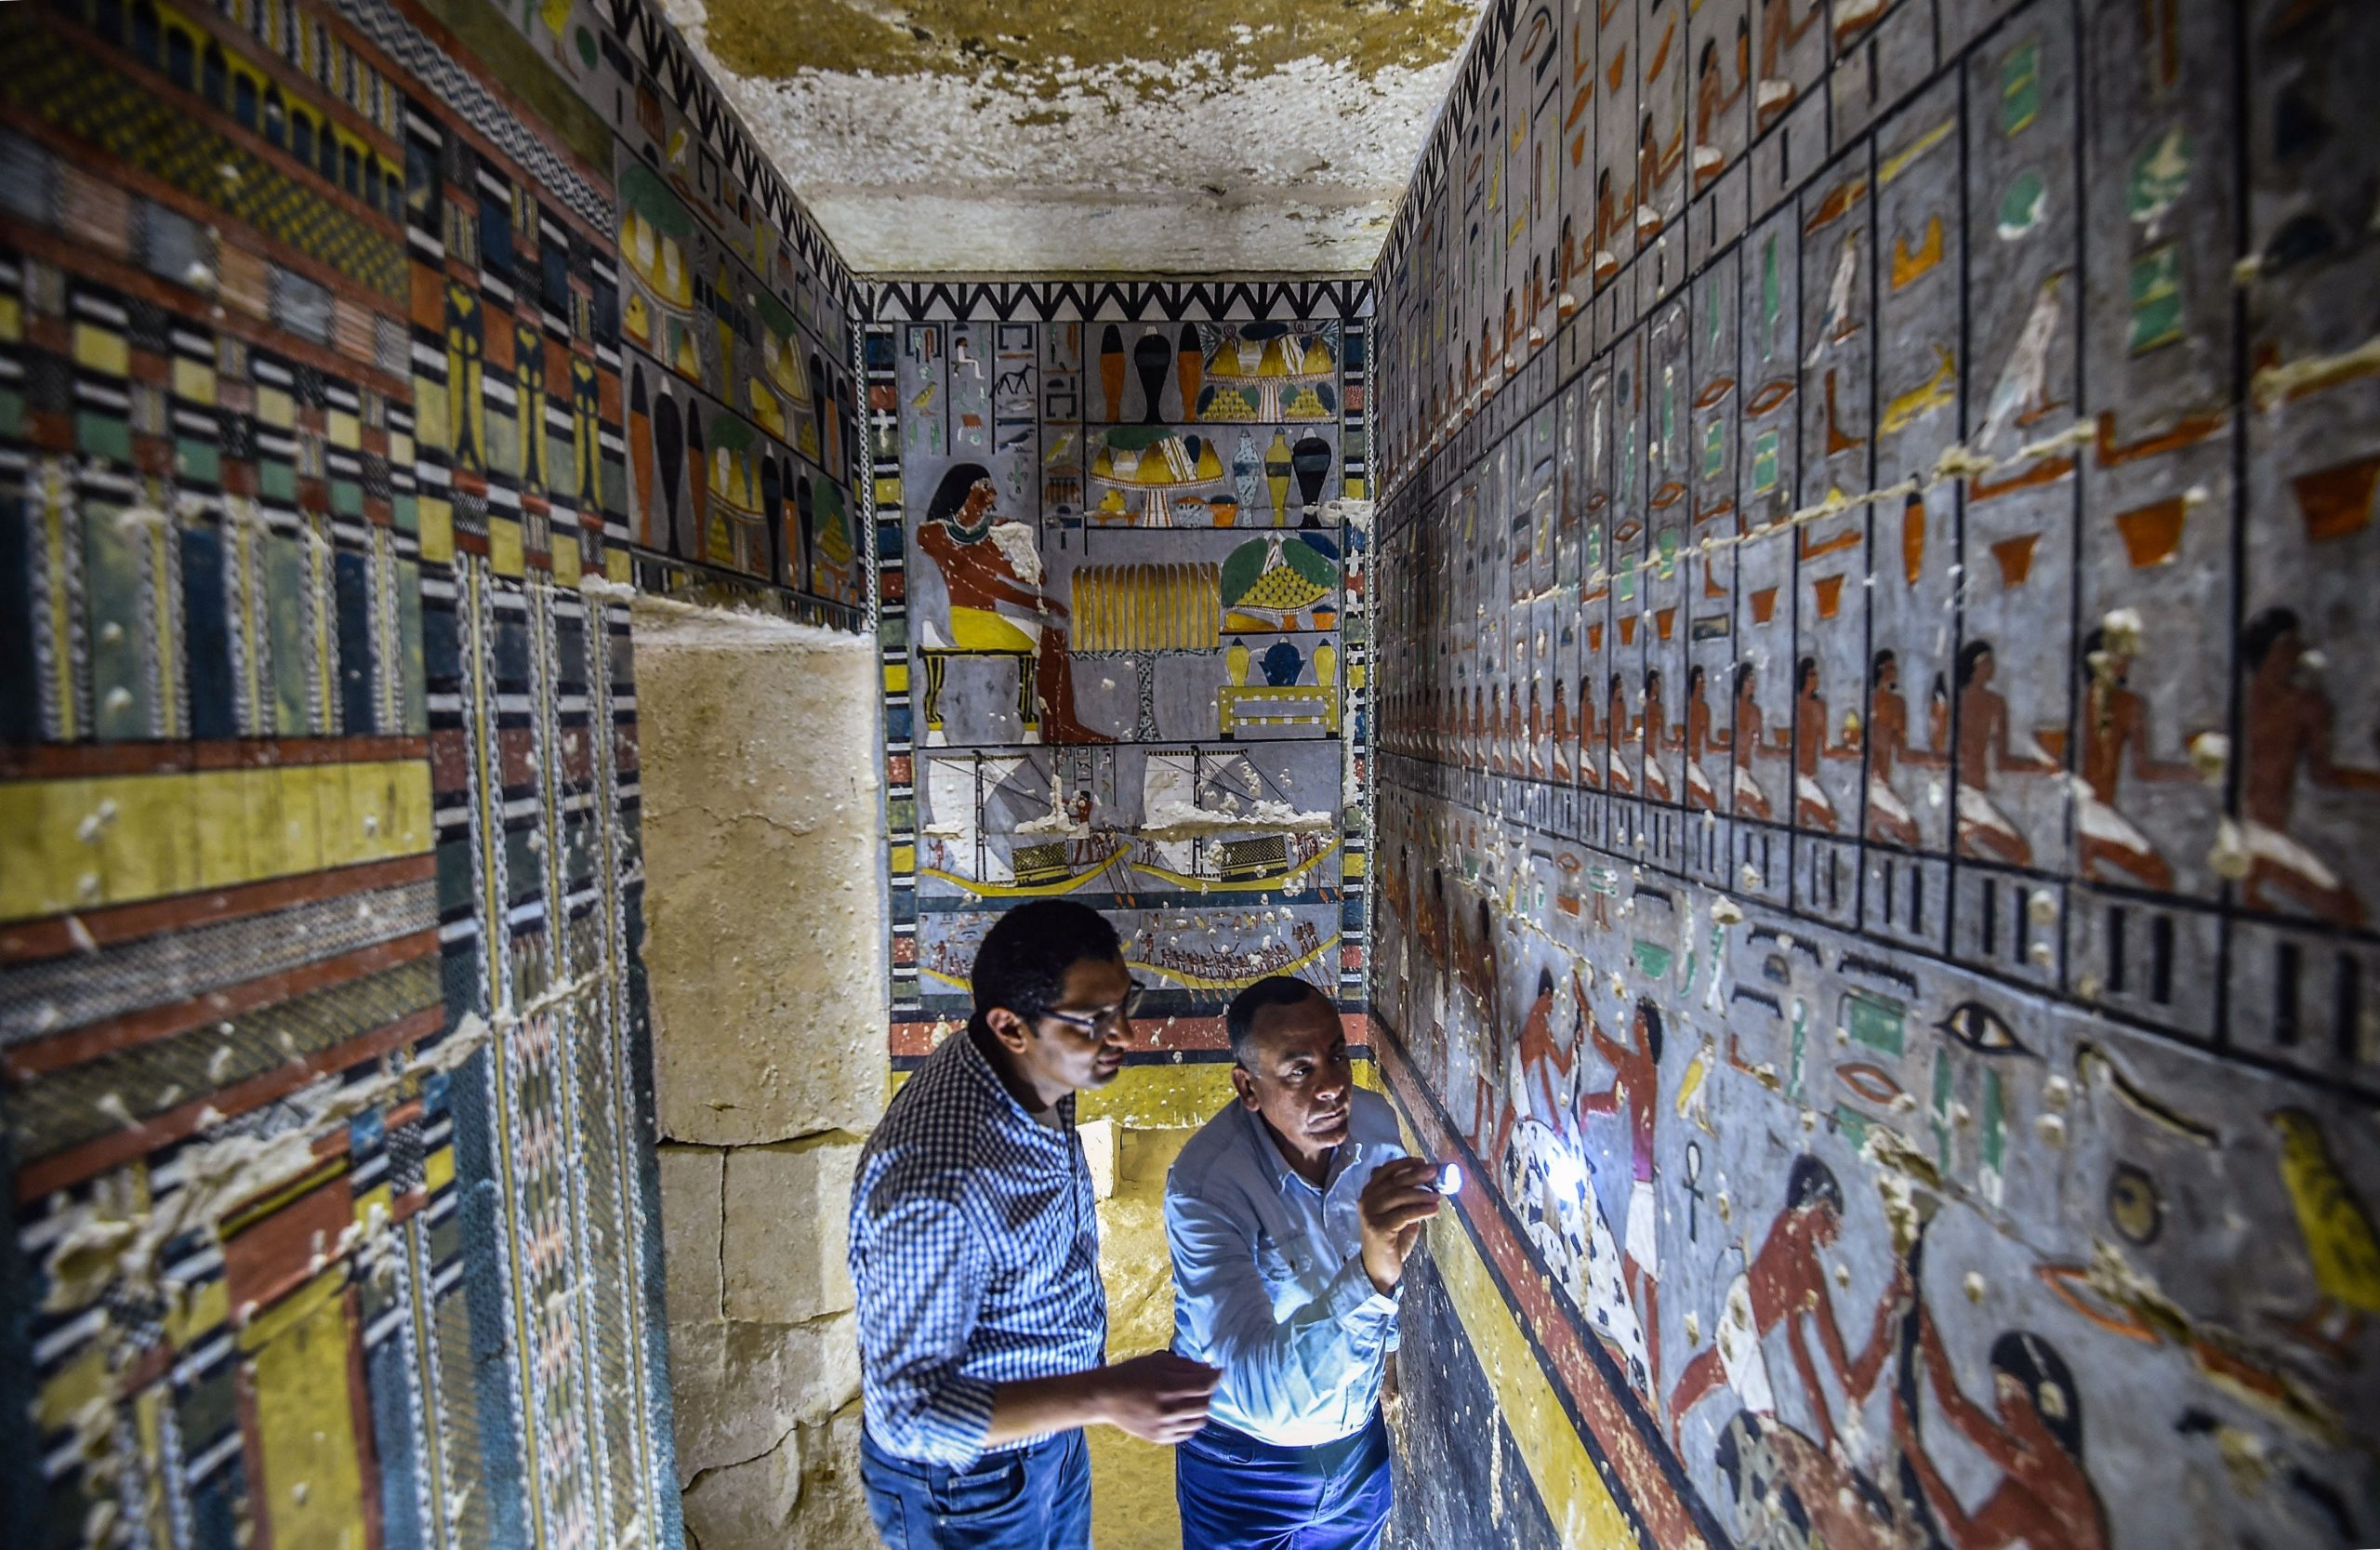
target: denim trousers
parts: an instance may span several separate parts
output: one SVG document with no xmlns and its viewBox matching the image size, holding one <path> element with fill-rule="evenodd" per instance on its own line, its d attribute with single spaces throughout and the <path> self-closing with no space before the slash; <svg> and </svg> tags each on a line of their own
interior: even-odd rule
<svg viewBox="0 0 2380 1550">
<path fill-rule="evenodd" d="M 1023 1448 L 989 1454 L 964 1470 L 897 1457 L 883 1451 L 863 1431 L 861 1474 L 873 1522 L 889 1550 L 1088 1550 L 1091 1541 L 1091 1471 L 1083 1433 L 1076 1428 Z"/>
<path fill-rule="evenodd" d="M 1342 1439 L 1308 1448 L 1272 1445 L 1212 1421 L 1177 1449 L 1177 1495 L 1185 1550 L 1376 1550 L 1382 1539 L 1393 1498 L 1390 1448 L 1384 1423 L 1377 1408 L 1366 1427 Z"/>
</svg>

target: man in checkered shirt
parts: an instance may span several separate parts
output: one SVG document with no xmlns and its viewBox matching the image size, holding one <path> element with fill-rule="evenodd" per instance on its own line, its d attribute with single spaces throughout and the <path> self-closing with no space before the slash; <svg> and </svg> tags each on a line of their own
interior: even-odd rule
<svg viewBox="0 0 2380 1550">
<path fill-rule="evenodd" d="M 1083 905 L 1057 899 L 1030 902 L 1004 915 L 985 937 L 971 974 L 974 1011 L 964 1032 L 947 1039 L 899 1091 L 861 1156 L 854 1183 L 849 1256 L 857 1299 L 865 1407 L 861 1473 L 875 1524 L 891 1550 L 1088 1550 L 1090 1472 L 1082 1426 L 1105 1423 L 1150 1442 L 1171 1445 L 1203 1425 L 1217 1371 L 1163 1351 L 1105 1366 L 1106 1321 L 1091 1179 L 1074 1124 L 1075 1093 L 1105 1084 L 1120 1071 L 1141 988 L 1130 978 L 1113 926 Z"/>
</svg>

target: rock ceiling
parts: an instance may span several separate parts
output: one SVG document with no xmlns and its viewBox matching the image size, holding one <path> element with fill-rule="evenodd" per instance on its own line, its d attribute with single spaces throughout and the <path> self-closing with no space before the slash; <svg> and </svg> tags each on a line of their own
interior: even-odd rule
<svg viewBox="0 0 2380 1550">
<path fill-rule="evenodd" d="M 1249 0 L 1229 9 L 1157 6 L 1136 0 L 670 0 L 671 12 L 854 270 L 874 274 L 1043 272 L 1355 272 L 1368 270 L 1478 7 L 1474 0 Z"/>
</svg>

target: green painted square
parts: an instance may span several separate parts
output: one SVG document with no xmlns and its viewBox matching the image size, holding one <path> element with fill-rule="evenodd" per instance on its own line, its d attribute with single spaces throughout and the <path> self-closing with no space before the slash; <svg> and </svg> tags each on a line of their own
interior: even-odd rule
<svg viewBox="0 0 2380 1550">
<path fill-rule="evenodd" d="M 131 434 L 128 422 L 119 417 L 84 412 L 76 416 L 78 447 L 86 454 L 121 462 L 130 462 L 132 452 Z"/>
<path fill-rule="evenodd" d="M 274 534 L 266 539 L 267 601 L 266 616 L 274 696 L 273 722 L 275 733 L 288 737 L 312 734 L 308 690 L 316 667 L 310 622 L 321 602 L 313 596 L 311 570 L 305 548 L 298 538 Z"/>
<path fill-rule="evenodd" d="M 1706 479 L 1718 477 L 1725 470 L 1726 445 L 1725 421 L 1718 418 L 1714 418 L 1706 424 L 1704 431 L 1702 473 Z"/>
<path fill-rule="evenodd" d="M 1669 946 L 1634 938 L 1632 942 L 1632 955 L 1641 974 L 1656 981 L 1666 979 L 1673 962 L 1673 949 Z"/>
<path fill-rule="evenodd" d="M 1858 991 L 1848 991 L 1844 998 L 1844 1023 L 1850 1038 L 1862 1045 L 1897 1056 L 1905 1053 L 1906 1034 L 1906 1009 L 1897 1001 Z"/>
<path fill-rule="evenodd" d="M 297 479 L 294 467 L 286 462 L 265 460 L 258 464 L 258 493 L 263 497 L 284 502 L 294 502 L 297 497 Z"/>
<path fill-rule="evenodd" d="M 418 735 L 427 732 L 423 626 L 419 564 L 412 562 L 396 562 L 396 601 L 398 616 L 398 665 L 402 696 L 401 722 L 407 734 Z"/>
<path fill-rule="evenodd" d="M 212 443 L 178 437 L 176 442 L 176 468 L 180 476 L 199 483 L 220 484 L 220 457 L 218 448 Z"/>
<path fill-rule="evenodd" d="M 1771 492 L 1778 486 L 1779 475 L 1779 435 L 1773 430 L 1761 431 L 1755 438 L 1752 452 L 1752 480 L 1755 492 L 1764 495 Z"/>
<path fill-rule="evenodd" d="M 2003 135 L 2012 138 L 2030 126 L 2040 113 L 2042 93 L 2039 42 L 2030 39 L 2012 49 L 2003 61 L 2001 75 L 2001 122 Z"/>
<path fill-rule="evenodd" d="M 364 493 L 362 485 L 357 481 L 332 481 L 330 487 L 330 505 L 333 511 L 339 515 L 361 518 L 364 511 Z"/>
<path fill-rule="evenodd" d="M 150 645 L 144 561 L 150 526 L 144 522 L 125 523 L 116 508 L 93 505 L 85 510 L 83 522 L 85 585 L 90 616 L 90 669 L 96 735 L 102 739 L 138 738 L 148 735 L 152 707 L 145 667 Z"/>
<path fill-rule="evenodd" d="M 2171 242 L 2146 253 L 2133 262 L 2129 274 L 2130 320 L 2127 337 L 2129 352 L 2138 355 L 2181 338 L 2183 301 L 2180 281 L 2180 245 Z"/>
<path fill-rule="evenodd" d="M 521 466 L 521 435 L 518 423 L 513 416 L 490 405 L 485 410 L 486 468 L 488 472 L 518 476 Z"/>
</svg>

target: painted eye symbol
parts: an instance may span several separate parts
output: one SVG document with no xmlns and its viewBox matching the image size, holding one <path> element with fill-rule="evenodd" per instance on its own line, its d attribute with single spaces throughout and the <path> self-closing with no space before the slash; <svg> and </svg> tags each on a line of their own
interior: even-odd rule
<svg viewBox="0 0 2380 1550">
<path fill-rule="evenodd" d="M 1626 544 L 1632 542 L 1644 532 L 1642 524 L 1633 519 L 1625 519 L 1615 526 L 1612 536 L 1616 544 Z"/>
<path fill-rule="evenodd" d="M 1991 1008 L 1977 1000 L 1963 1001 L 1934 1026 L 1954 1040 L 1977 1053 L 1987 1054 L 2032 1054 L 2019 1040 L 2004 1018 Z"/>
<path fill-rule="evenodd" d="M 1888 1106 L 1903 1094 L 1904 1089 L 1891 1074 L 1874 1063 L 1851 1063 L 1837 1068 L 1835 1074 L 1844 1085 L 1872 1105 Z"/>
</svg>

